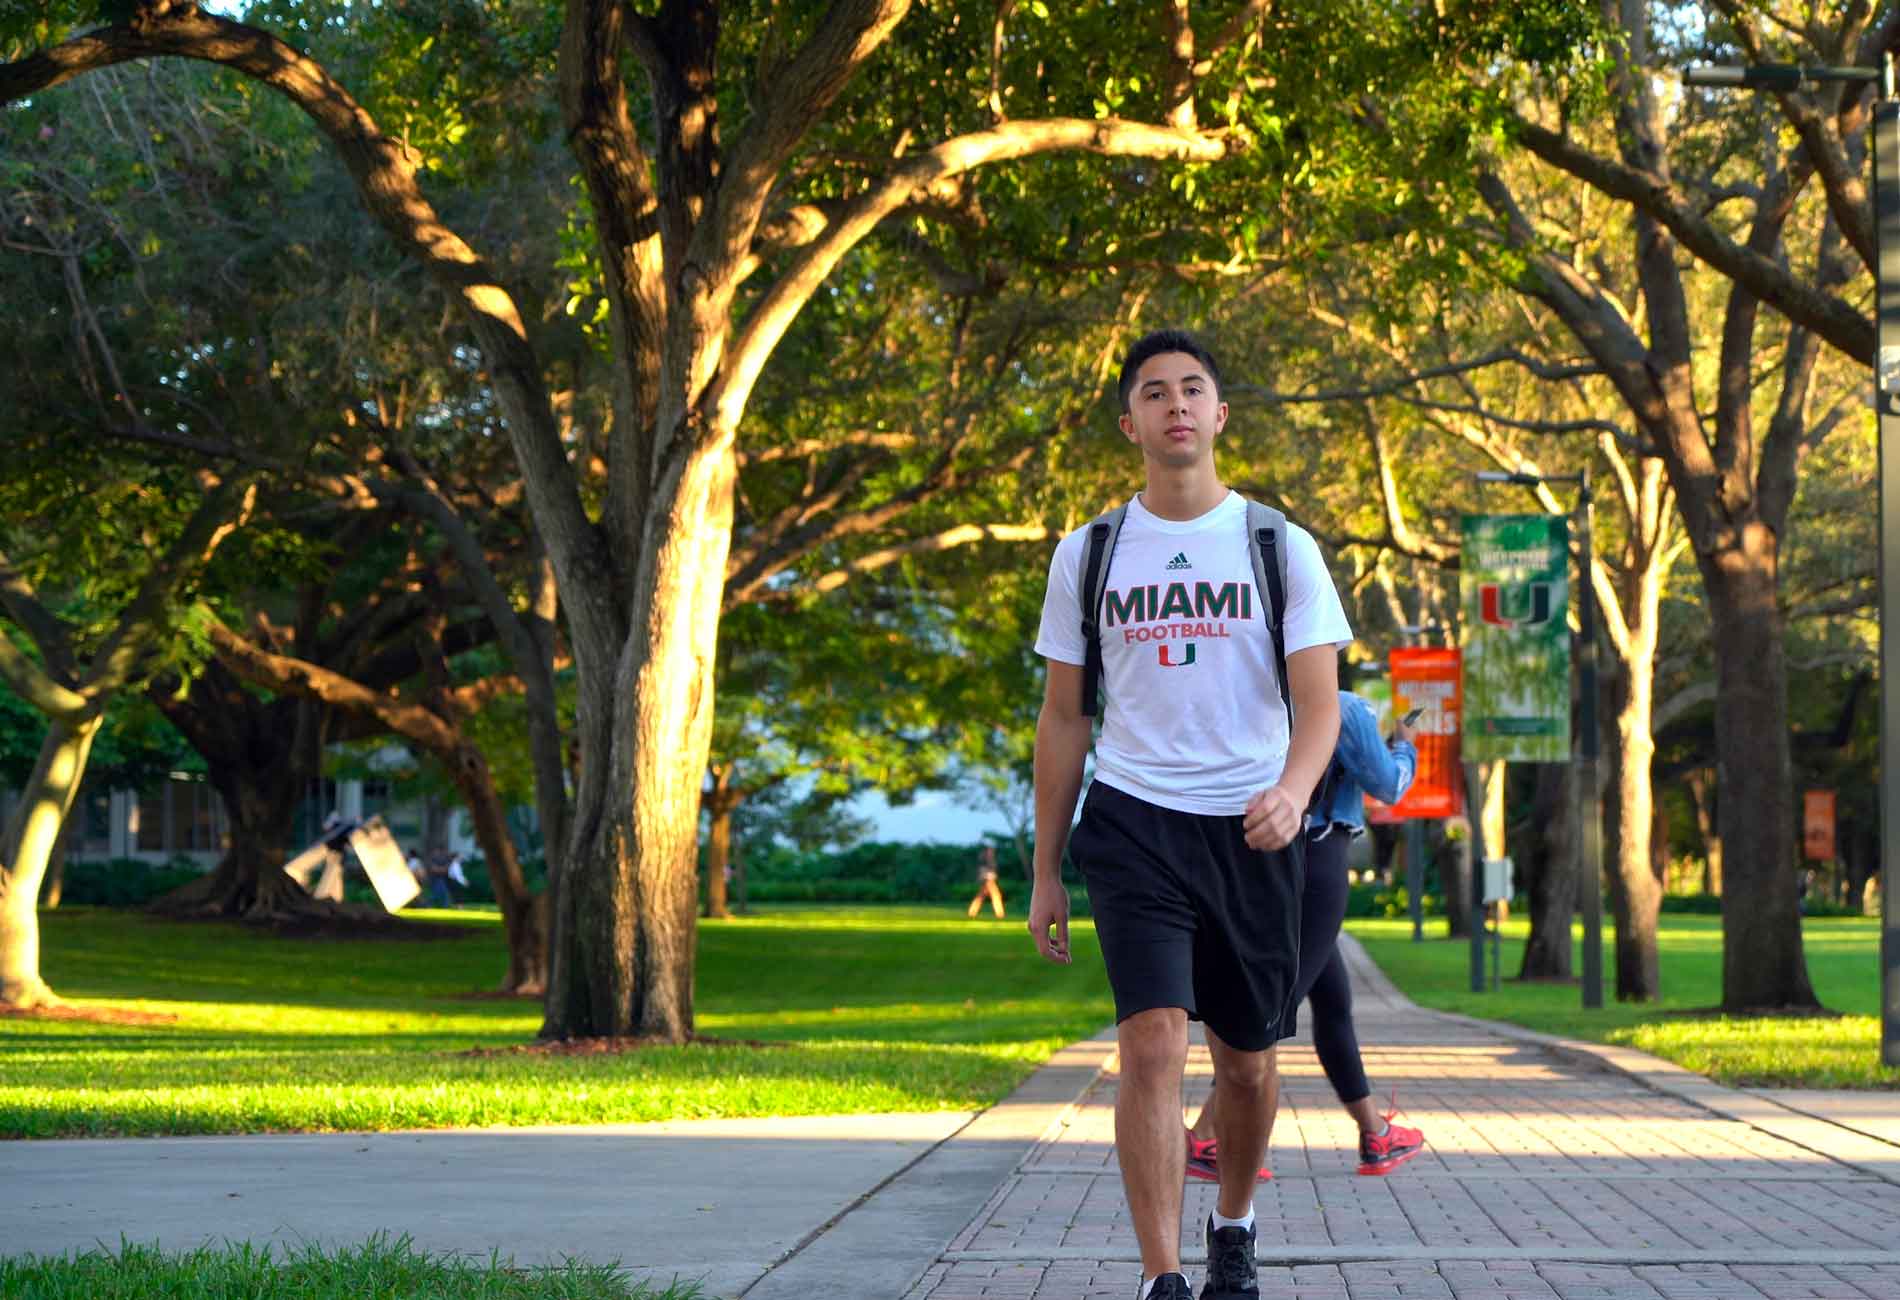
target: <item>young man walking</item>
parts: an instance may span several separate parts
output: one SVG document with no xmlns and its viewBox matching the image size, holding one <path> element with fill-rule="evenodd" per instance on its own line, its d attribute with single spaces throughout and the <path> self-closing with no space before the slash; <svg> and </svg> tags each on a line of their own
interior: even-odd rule
<svg viewBox="0 0 1900 1300">
<path fill-rule="evenodd" d="M 1159 331 L 1136 342 L 1120 374 L 1121 431 L 1141 451 L 1146 483 L 1125 510 L 1095 610 L 1084 593 L 1089 527 L 1068 535 L 1055 550 L 1036 649 L 1049 668 L 1035 746 L 1036 854 L 1029 929 L 1045 959 L 1068 963 L 1068 899 L 1059 873 L 1065 845 L 1084 876 L 1116 1006 L 1121 1075 L 1115 1141 L 1143 1265 L 1138 1300 L 1192 1300 L 1179 1260 L 1185 1150 L 1180 1131 L 1188 1018 L 1201 1019 L 1216 1066 L 1221 1183 L 1216 1211 L 1206 1225 L 1208 1269 L 1201 1300 L 1257 1296 L 1252 1194 L 1270 1123 L 1273 1051 L 1297 973 L 1302 879 L 1300 841 L 1305 809 L 1331 758 L 1338 729 L 1336 650 L 1352 636 L 1329 574 L 1310 534 L 1289 525 L 1272 541 L 1285 558 L 1282 682 L 1267 615 L 1275 603 L 1254 576 L 1279 586 L 1273 561 L 1257 570 L 1244 500 L 1221 484 L 1212 450 L 1228 416 L 1213 355 L 1185 331 Z M 1106 700 L 1094 780 L 1071 842 L 1069 830 L 1092 737 L 1083 688 L 1091 654 L 1085 620 L 1099 641 L 1099 676 Z"/>
</svg>

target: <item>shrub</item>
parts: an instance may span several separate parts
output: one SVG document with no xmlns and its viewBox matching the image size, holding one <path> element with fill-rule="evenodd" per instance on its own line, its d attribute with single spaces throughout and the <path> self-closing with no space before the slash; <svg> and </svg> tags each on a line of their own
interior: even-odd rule
<svg viewBox="0 0 1900 1300">
<path fill-rule="evenodd" d="M 485 860 L 479 857 L 464 858 L 464 873 L 470 883 L 465 887 L 450 884 L 457 901 L 488 903 L 496 902 L 491 879 L 487 870 Z M 545 856 L 529 856 L 521 859 L 521 869 L 530 894 L 544 893 L 547 887 L 547 870 Z"/>
<path fill-rule="evenodd" d="M 176 857 L 162 864 L 127 858 L 67 862 L 63 875 L 62 898 L 63 903 L 116 907 L 137 907 L 201 876 L 204 870 L 189 858 Z"/>
<path fill-rule="evenodd" d="M 1718 895 L 1703 893 L 1690 894 L 1664 894 L 1660 904 L 1660 912 L 1707 915 L 1719 915 L 1722 910 L 1722 898 Z"/>
<path fill-rule="evenodd" d="M 747 896 L 752 901 L 959 902 L 970 899 L 976 884 L 975 865 L 983 843 L 966 844 L 865 842 L 843 850 L 804 852 L 780 848 L 753 855 L 747 860 Z M 1004 842 L 996 844 L 999 872 L 1006 899 L 1026 899 L 1029 884 L 1017 862 L 1014 845 Z"/>
<path fill-rule="evenodd" d="M 1360 915 L 1396 919 L 1409 917 L 1410 897 L 1406 886 L 1400 885 L 1386 888 L 1375 886 L 1360 886 L 1374 890 L 1372 910 L 1363 913 L 1350 911 L 1350 902 L 1348 916 Z M 1442 898 L 1427 891 L 1421 894 L 1422 916 L 1437 916 L 1443 914 Z"/>
</svg>

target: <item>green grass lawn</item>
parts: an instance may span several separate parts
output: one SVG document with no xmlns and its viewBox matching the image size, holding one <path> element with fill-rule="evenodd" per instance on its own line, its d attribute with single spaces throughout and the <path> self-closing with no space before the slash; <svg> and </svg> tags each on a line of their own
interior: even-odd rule
<svg viewBox="0 0 1900 1300">
<path fill-rule="evenodd" d="M 701 1300 L 704 1294 L 697 1285 L 684 1284 L 661 1290 L 627 1280 L 614 1266 L 572 1263 L 556 1268 L 524 1270 L 497 1258 L 483 1263 L 415 1251 L 406 1239 L 378 1239 L 361 1246 L 327 1251 L 313 1246 L 277 1252 L 243 1243 L 170 1254 L 129 1243 L 112 1252 L 94 1251 L 59 1257 L 0 1257 L 0 1300 L 148 1300 L 152 1297 L 193 1297 L 199 1300 L 462 1300 Z"/>
<path fill-rule="evenodd" d="M 0 1021 L 0 1137 L 359 1130 L 977 1108 L 1004 1096 L 1056 1048 L 1097 1031 L 1114 1016 L 1091 926 L 1074 925 L 1075 964 L 1062 969 L 1041 961 L 1019 919 L 967 921 L 959 908 L 897 907 L 866 909 L 808 907 L 701 925 L 696 1020 L 700 1035 L 746 1041 L 580 1057 L 498 1051 L 531 1041 L 540 1023 L 538 1002 L 472 998 L 504 971 L 502 936 L 492 913 L 422 913 L 469 930 L 466 939 L 415 941 L 270 938 L 232 925 L 167 922 L 132 912 L 67 907 L 42 914 L 44 976 L 75 1004 L 176 1015 L 174 1023 L 134 1026 L 17 1019 Z"/>
<path fill-rule="evenodd" d="M 1428 917 L 1425 943 L 1412 944 L 1410 921 L 1354 920 L 1347 927 L 1400 989 L 1423 1006 L 1506 1021 L 1562 1036 L 1634 1046 L 1731 1085 L 1824 1088 L 1900 1088 L 1900 1071 L 1879 1065 L 1878 921 L 1873 918 L 1809 918 L 1803 928 L 1809 973 L 1821 1002 L 1840 1015 L 1825 1017 L 1727 1017 L 1709 1011 L 1720 1002 L 1722 947 L 1720 917 L 1664 914 L 1660 931 L 1662 999 L 1648 1005 L 1615 1002 L 1612 937 L 1605 927 L 1605 1008 L 1582 1010 L 1579 985 L 1524 984 L 1512 980 L 1520 961 L 1529 923 L 1515 918 L 1503 932 L 1500 991 L 1483 993 L 1469 992 L 1468 943 L 1443 939 L 1444 919 Z"/>
</svg>

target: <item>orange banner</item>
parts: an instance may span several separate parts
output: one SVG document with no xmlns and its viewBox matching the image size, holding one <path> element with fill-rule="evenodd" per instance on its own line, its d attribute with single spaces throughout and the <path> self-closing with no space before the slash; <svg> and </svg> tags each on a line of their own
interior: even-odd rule
<svg viewBox="0 0 1900 1300">
<path fill-rule="evenodd" d="M 1463 713 L 1461 651 L 1455 647 L 1436 648 L 1397 648 L 1389 652 L 1393 718 L 1400 718 L 1416 707 L 1424 710 L 1418 722 L 1419 770 L 1410 789 L 1398 804 L 1387 806 L 1367 796 L 1365 804 L 1369 821 L 1386 823 L 1410 819 L 1435 819 L 1460 815 L 1464 807 L 1462 770 L 1460 764 L 1460 738 Z"/>
<path fill-rule="evenodd" d="M 1804 825 L 1803 844 L 1805 857 L 1810 860 L 1831 861 L 1836 857 L 1836 830 L 1835 826 L 1836 796 L 1833 790 L 1807 790 L 1803 798 Z"/>
</svg>

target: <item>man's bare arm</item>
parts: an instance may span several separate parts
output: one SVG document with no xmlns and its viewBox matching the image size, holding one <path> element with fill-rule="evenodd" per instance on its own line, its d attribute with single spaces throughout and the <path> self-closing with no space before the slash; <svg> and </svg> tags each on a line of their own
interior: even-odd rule
<svg viewBox="0 0 1900 1300">
<path fill-rule="evenodd" d="M 1254 795 L 1242 819 L 1247 843 L 1256 849 L 1277 850 L 1285 847 L 1301 832 L 1305 808 L 1332 757 L 1339 730 L 1336 651 L 1330 643 L 1300 650 L 1287 657 L 1287 680 L 1294 718 L 1286 762 L 1279 783 Z"/>
<path fill-rule="evenodd" d="M 1286 659 L 1294 719 L 1286 766 L 1279 784 L 1291 794 L 1300 808 L 1304 809 L 1332 759 L 1340 729 L 1337 652 L 1330 642 L 1295 652 Z"/>
<path fill-rule="evenodd" d="M 1045 698 L 1038 721 L 1034 763 L 1035 827 L 1034 881 L 1028 926 L 1040 952 L 1050 961 L 1069 962 L 1068 930 L 1068 897 L 1061 879 L 1061 867 L 1091 741 L 1091 719 L 1081 712 L 1082 667 L 1048 660 Z"/>
</svg>

